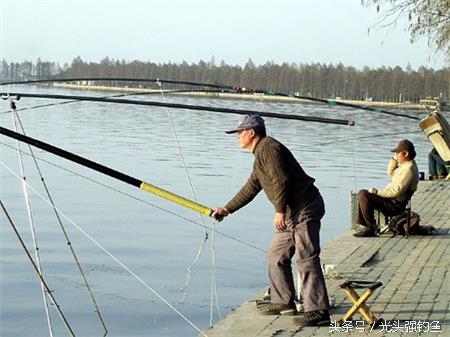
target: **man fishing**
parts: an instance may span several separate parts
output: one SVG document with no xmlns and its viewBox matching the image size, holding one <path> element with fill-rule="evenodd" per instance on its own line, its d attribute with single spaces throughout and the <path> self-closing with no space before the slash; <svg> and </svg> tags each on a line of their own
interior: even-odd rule
<svg viewBox="0 0 450 337">
<path fill-rule="evenodd" d="M 276 315 L 296 312 L 294 300 L 295 291 L 290 259 L 297 253 L 297 265 L 301 280 L 301 295 L 303 299 L 305 312 L 301 325 L 306 326 L 330 325 L 329 301 L 320 262 L 320 241 L 319 237 L 320 221 L 325 212 L 324 203 L 318 189 L 314 185 L 314 179 L 308 176 L 289 150 L 282 144 L 273 138 L 267 136 L 263 118 L 258 115 L 246 115 L 239 122 L 238 127 L 225 133 L 237 133 L 237 141 L 241 147 L 253 153 L 255 157 L 252 173 L 246 183 L 234 197 L 223 207 L 214 208 L 212 215 L 215 219 L 220 220 L 248 204 L 262 189 L 274 207 L 275 214 L 273 221 L 276 231 L 269 250 L 267 258 L 271 299 L 271 303 L 257 307 L 260 313 L 266 315 Z"/>
<path fill-rule="evenodd" d="M 418 185 L 418 168 L 414 159 L 416 155 L 416 151 L 412 142 L 406 139 L 400 141 L 395 149 L 391 150 L 394 154 L 393 158 L 388 162 L 387 174 L 392 177 L 391 182 L 383 188 L 379 189 L 374 188 L 360 190 L 358 194 L 358 213 L 356 223 L 364 228 L 353 234 L 356 237 L 372 237 L 377 236 L 375 223 L 374 212 L 375 209 L 379 210 L 384 214 L 390 216 L 400 214 L 404 211 L 407 204 L 416 190 Z"/>
</svg>

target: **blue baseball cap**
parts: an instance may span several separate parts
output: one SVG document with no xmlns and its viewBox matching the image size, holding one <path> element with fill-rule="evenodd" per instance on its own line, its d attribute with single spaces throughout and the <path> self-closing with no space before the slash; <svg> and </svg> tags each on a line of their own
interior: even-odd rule
<svg viewBox="0 0 450 337">
<path fill-rule="evenodd" d="M 229 130 L 224 131 L 228 134 L 234 133 L 245 130 L 262 128 L 265 129 L 265 124 L 264 120 L 261 116 L 253 114 L 254 115 L 246 115 L 239 120 L 237 128 Z"/>
</svg>

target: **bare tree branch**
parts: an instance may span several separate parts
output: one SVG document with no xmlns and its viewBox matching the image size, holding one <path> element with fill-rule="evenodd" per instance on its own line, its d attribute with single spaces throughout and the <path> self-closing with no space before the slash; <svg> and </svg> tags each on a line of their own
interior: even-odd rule
<svg viewBox="0 0 450 337">
<path fill-rule="evenodd" d="M 423 37 L 427 38 L 428 45 L 437 51 L 442 51 L 450 62 L 450 0 L 361 0 L 361 4 L 366 7 L 375 6 L 378 13 L 380 13 L 380 17 L 369 29 L 369 31 L 374 28 L 385 29 L 392 29 L 400 18 L 405 17 L 410 23 L 408 27 L 411 42 L 414 42 Z"/>
</svg>

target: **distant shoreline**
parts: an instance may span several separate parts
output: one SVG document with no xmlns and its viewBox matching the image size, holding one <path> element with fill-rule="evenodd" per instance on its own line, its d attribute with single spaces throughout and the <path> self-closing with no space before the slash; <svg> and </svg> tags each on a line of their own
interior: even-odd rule
<svg viewBox="0 0 450 337">
<path fill-rule="evenodd" d="M 239 93 L 239 94 L 216 92 L 187 92 L 183 93 L 177 92 L 172 95 L 185 96 L 206 97 L 210 97 L 228 99 L 260 100 L 275 102 L 283 102 L 309 104 L 319 104 L 315 102 L 304 99 L 301 99 L 289 97 L 275 96 L 253 93 L 245 94 Z M 102 86 L 87 84 L 74 84 L 54 83 L 53 87 L 63 88 L 89 90 L 115 92 L 156 93 L 161 91 L 157 89 L 139 88 L 116 87 Z M 420 104 L 412 103 L 384 102 L 378 101 L 356 100 L 352 100 L 334 99 L 335 101 L 340 102 L 376 108 L 391 108 L 413 110 L 424 110 L 424 106 Z M 163 93 L 170 94 L 170 90 L 165 90 Z"/>
</svg>

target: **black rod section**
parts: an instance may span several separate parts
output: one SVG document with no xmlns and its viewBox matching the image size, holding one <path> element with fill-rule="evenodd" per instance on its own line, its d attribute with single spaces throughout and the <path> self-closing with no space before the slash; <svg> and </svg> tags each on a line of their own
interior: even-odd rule
<svg viewBox="0 0 450 337">
<path fill-rule="evenodd" d="M 19 93 L 0 93 L 0 95 L 6 99 L 9 96 L 53 99 L 61 99 L 87 101 L 126 104 L 171 108 L 184 109 L 206 111 L 246 115 L 249 114 L 257 114 L 261 116 L 275 118 L 297 120 L 315 122 L 353 126 L 356 122 L 349 120 L 335 119 L 318 117 L 295 115 L 248 110 L 244 110 L 227 108 L 222 108 L 174 103 L 136 100 L 111 98 L 87 96 L 61 95 L 53 94 L 41 94 Z"/>
<path fill-rule="evenodd" d="M 8 137 L 12 138 L 36 147 L 64 158 L 77 163 L 81 165 L 102 173 L 137 187 L 140 188 L 142 181 L 120 172 L 82 157 L 75 154 L 52 145 L 19 133 L 15 132 L 11 130 L 0 126 L 0 134 L 4 135 Z"/>
<path fill-rule="evenodd" d="M 243 88 L 239 86 L 233 86 L 216 83 L 207 83 L 186 81 L 145 78 L 141 78 L 93 77 L 85 77 L 83 78 L 59 78 L 23 81 L 0 82 L 0 85 L 23 84 L 34 84 L 43 83 L 62 82 L 85 81 L 113 81 L 136 82 L 160 83 L 189 85 L 196 86 L 207 87 L 232 91 L 236 93 L 248 93 L 246 94 L 256 93 L 265 94 L 271 96 L 279 96 L 307 100 L 331 105 L 335 105 L 371 111 L 377 112 L 385 114 L 417 120 L 421 118 L 411 116 L 404 114 L 387 111 L 379 108 L 375 108 L 365 105 L 360 105 L 342 102 L 330 99 L 326 99 L 307 96 L 303 96 L 260 89 L 255 89 Z"/>
</svg>

